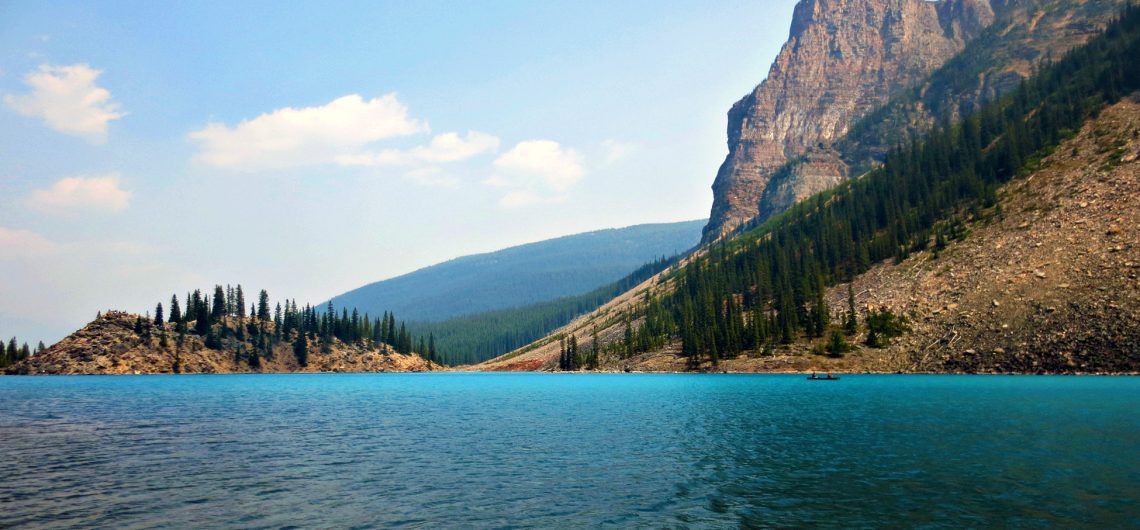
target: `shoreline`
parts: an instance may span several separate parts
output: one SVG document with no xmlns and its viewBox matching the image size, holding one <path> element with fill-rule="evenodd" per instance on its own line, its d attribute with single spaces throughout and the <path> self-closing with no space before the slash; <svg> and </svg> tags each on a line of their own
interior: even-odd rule
<svg viewBox="0 0 1140 530">
<path fill-rule="evenodd" d="M 814 374 L 826 374 L 852 376 L 856 375 L 939 376 L 1057 376 L 1084 377 L 1140 377 L 1140 372 L 1053 372 L 1049 373 L 1029 372 L 909 372 L 887 371 L 842 371 L 838 370 L 824 371 L 646 371 L 597 370 L 589 371 L 496 371 L 474 370 L 432 370 L 430 371 L 334 371 L 312 372 L 305 371 L 289 372 L 211 372 L 189 373 L 166 373 L 162 372 L 117 374 L 109 373 L 41 374 L 8 374 L 0 373 L 0 377 L 96 377 L 100 376 L 119 377 L 146 376 L 200 376 L 255 375 L 327 375 L 436 374 L 450 373 L 459 374 L 536 374 L 559 375 L 756 375 L 787 375 L 808 376 Z"/>
</svg>

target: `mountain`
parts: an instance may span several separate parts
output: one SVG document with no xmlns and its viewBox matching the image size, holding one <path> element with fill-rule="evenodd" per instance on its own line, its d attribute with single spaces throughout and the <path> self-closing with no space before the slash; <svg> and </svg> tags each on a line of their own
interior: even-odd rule
<svg viewBox="0 0 1140 530">
<path fill-rule="evenodd" d="M 698 243 L 704 220 L 674 223 L 637 225 L 625 228 L 600 230 L 517 246 L 494 252 L 461 257 L 397 277 L 363 286 L 332 298 L 334 306 L 354 308 L 376 316 L 388 310 L 409 321 L 434 322 L 468 315 L 529 305 L 581 294 L 618 280 L 645 263 L 686 251 Z"/>
<path fill-rule="evenodd" d="M 49 374 L 201 373 L 335 371 L 419 371 L 437 369 L 442 364 L 468 364 L 482 361 L 534 340 L 673 264 L 675 255 L 695 245 L 704 220 L 596 231 L 457 259 L 337 297 L 333 312 L 326 309 L 327 304 L 299 306 L 288 297 L 275 305 L 262 290 L 247 314 L 242 286 L 215 286 L 212 294 L 196 290 L 180 301 L 175 295 L 168 305 L 157 303 L 154 318 L 110 310 L 49 348 L 27 357 L 13 347 L 13 355 L 0 355 L 0 373 Z M 360 307 L 344 300 L 370 288 L 382 293 L 405 293 L 401 303 Z M 443 317 L 448 320 L 407 322 L 407 313 L 420 318 Z M 413 304 L 435 304 L 425 310 Z"/>
<path fill-rule="evenodd" d="M 688 256 L 678 267 L 657 276 L 541 340 L 482 365 L 489 370 L 582 368 L 672 370 L 685 369 L 1087 373 L 1140 371 L 1140 297 L 1135 293 L 1140 241 L 1134 228 L 1140 220 L 1140 96 L 1124 96 L 1140 87 L 1140 9 L 1129 7 L 1093 37 L 1058 61 L 1037 64 L 1026 81 L 1004 96 L 987 99 L 907 143 L 890 148 L 881 166 Z M 1053 2 L 1048 9 L 1076 6 L 1076 14 L 1088 4 Z M 1006 41 L 1011 56 L 1020 56 L 1013 41 Z M 1033 18 L 1043 20 L 1056 11 L 1039 11 Z M 893 114 L 872 112 L 888 121 Z"/>
<path fill-rule="evenodd" d="M 704 235 L 709 242 L 759 215 L 761 203 L 776 191 L 767 189 L 772 178 L 788 161 L 841 137 L 855 120 L 923 78 L 963 49 L 966 43 L 992 22 L 995 14 L 986 0 L 946 0 L 935 3 L 921 0 L 803 0 L 794 9 L 790 35 L 763 82 L 731 108 L 728 114 L 728 154 L 713 183 L 714 203 Z M 789 186 L 788 192 L 802 198 L 831 187 L 847 176 L 843 167 L 833 161 L 818 160 Z"/>
<path fill-rule="evenodd" d="M 575 317 L 593 310 L 674 264 L 677 257 L 656 260 L 646 264 L 618 280 L 585 293 L 524 306 L 490 311 L 458 317 L 439 322 L 412 322 L 408 329 L 413 335 L 432 337 L 437 350 L 439 362 L 448 365 L 468 365 L 488 360 L 525 345 L 568 323 Z"/>
<path fill-rule="evenodd" d="M 998 19 L 968 43 L 965 49 L 923 80 L 894 97 L 884 105 L 860 118 L 849 127 L 847 133 L 824 150 L 841 161 L 856 175 L 864 173 L 880 163 L 892 147 L 917 139 L 935 124 L 951 122 L 1015 89 L 1043 63 L 1062 57 L 1068 51 L 1083 44 L 1101 32 L 1124 3 L 1118 0 L 1022 0 L 1014 2 L 994 3 Z"/>
<path fill-rule="evenodd" d="M 714 202 L 703 240 L 712 241 L 744 225 L 762 221 L 789 208 L 792 204 L 875 167 L 894 146 L 917 138 L 935 124 L 953 120 L 1017 87 L 1041 61 L 1060 56 L 1098 32 L 1123 2 L 1108 0 L 940 0 L 845 1 L 805 0 L 797 5 L 789 38 L 765 80 L 754 91 L 733 106 L 728 115 L 728 155 L 713 184 Z"/>
</svg>

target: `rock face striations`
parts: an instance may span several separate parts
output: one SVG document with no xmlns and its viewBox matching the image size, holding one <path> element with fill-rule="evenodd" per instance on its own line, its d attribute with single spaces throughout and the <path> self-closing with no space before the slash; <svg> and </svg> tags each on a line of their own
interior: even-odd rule
<svg viewBox="0 0 1140 530">
<path fill-rule="evenodd" d="M 709 222 L 704 231 L 704 242 L 711 241 L 765 212 L 781 211 L 800 199 L 826 189 L 848 176 L 845 163 L 825 148 L 844 135 L 854 121 L 921 80 L 963 49 L 965 44 L 995 21 L 989 0 L 802 0 L 795 8 L 790 36 L 771 68 L 767 79 L 728 111 L 728 154 L 713 183 L 714 201 Z M 787 161 L 804 157 L 794 168 L 784 168 Z M 790 174 L 774 179 L 782 169 Z"/>
</svg>

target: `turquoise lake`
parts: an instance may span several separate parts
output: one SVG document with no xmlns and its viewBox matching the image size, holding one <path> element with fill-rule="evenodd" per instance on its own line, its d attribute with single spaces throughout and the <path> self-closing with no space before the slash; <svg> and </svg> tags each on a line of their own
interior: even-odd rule
<svg viewBox="0 0 1140 530">
<path fill-rule="evenodd" d="M 1140 377 L 939 376 L 845 376 L 839 381 L 809 381 L 794 375 L 406 374 L 0 377 L 0 527 L 208 528 L 353 527 L 591 527 L 703 528 L 708 527 L 963 528 L 1136 528 L 1140 523 Z"/>
</svg>

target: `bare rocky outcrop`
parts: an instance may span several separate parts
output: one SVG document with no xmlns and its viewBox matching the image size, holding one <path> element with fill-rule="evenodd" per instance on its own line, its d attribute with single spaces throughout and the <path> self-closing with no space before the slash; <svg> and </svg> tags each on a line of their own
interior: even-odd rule
<svg viewBox="0 0 1140 530">
<path fill-rule="evenodd" d="M 841 161 L 833 157 L 825 163 L 827 171 L 804 169 L 803 178 L 786 179 L 777 190 L 767 190 L 774 176 L 789 160 L 825 146 L 844 135 L 852 122 L 920 80 L 963 49 L 967 42 L 993 21 L 994 13 L 987 0 L 802 0 L 795 9 L 789 38 L 773 64 L 766 80 L 733 106 L 728 115 L 728 154 L 713 183 L 714 203 L 704 238 L 709 242 L 757 216 L 764 200 L 767 208 L 779 208 L 835 184 L 847 175 Z"/>
<path fill-rule="evenodd" d="M 202 337 L 192 334 L 178 335 L 169 323 L 162 330 L 146 322 L 142 333 L 136 332 L 138 316 L 120 311 L 109 311 L 79 330 L 42 352 L 7 368 L 8 374 L 56 374 L 61 375 L 120 374 L 291 372 L 415 372 L 436 369 L 419 356 L 399 354 L 386 345 L 367 347 L 334 341 L 327 351 L 322 351 L 314 341 L 310 343 L 307 366 L 300 366 L 293 352 L 293 340 L 282 341 L 269 347 L 268 354 L 262 353 L 255 364 L 251 364 L 251 354 L 255 348 L 253 343 L 231 337 L 221 339 L 222 347 L 208 348 Z M 246 324 L 233 317 L 229 317 L 231 329 Z M 161 339 L 165 330 L 166 340 Z"/>
<path fill-rule="evenodd" d="M 919 137 L 935 123 L 953 119 L 1013 89 L 1042 62 L 1060 56 L 1097 34 L 1122 5 L 1122 0 L 804 0 L 797 6 L 790 36 L 770 70 L 768 78 L 732 107 L 728 115 L 728 154 L 713 183 L 714 201 L 703 241 L 710 242 L 747 223 L 764 220 L 783 211 L 799 201 L 873 167 L 894 146 Z"/>
</svg>

